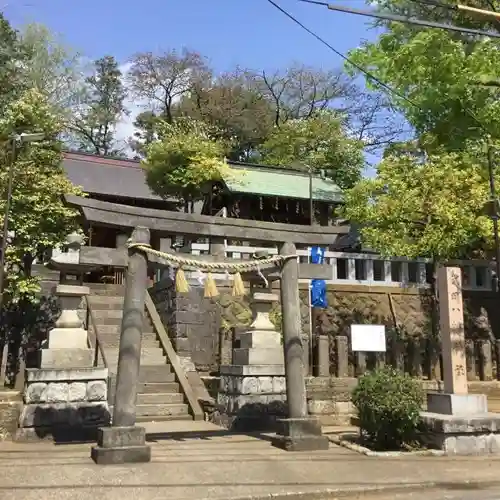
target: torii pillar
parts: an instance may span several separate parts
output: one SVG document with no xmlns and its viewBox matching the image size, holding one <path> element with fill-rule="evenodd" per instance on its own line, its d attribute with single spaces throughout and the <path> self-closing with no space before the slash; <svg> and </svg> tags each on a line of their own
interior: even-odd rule
<svg viewBox="0 0 500 500">
<path fill-rule="evenodd" d="M 282 267 L 280 286 L 281 292 L 282 319 L 283 327 L 283 344 L 285 363 L 285 373 L 288 414 L 288 418 L 280 420 L 281 426 L 280 435 L 273 439 L 273 445 L 289 451 L 302 451 L 325 450 L 329 448 L 329 441 L 327 437 L 322 435 L 322 429 L 319 419 L 308 416 L 306 393 L 304 362 L 304 348 L 301 336 L 301 327 L 300 304 L 298 282 L 299 273 L 298 260 L 291 258 L 285 261 Z M 295 244 L 288 242 L 281 244 L 280 255 L 288 256 L 297 254 Z"/>
</svg>

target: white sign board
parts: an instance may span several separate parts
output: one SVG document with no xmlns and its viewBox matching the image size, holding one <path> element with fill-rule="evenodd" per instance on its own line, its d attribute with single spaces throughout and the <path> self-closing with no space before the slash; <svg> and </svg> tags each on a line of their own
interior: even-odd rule
<svg viewBox="0 0 500 500">
<path fill-rule="evenodd" d="M 386 352 L 386 346 L 385 325 L 351 325 L 351 347 L 353 352 Z"/>
</svg>

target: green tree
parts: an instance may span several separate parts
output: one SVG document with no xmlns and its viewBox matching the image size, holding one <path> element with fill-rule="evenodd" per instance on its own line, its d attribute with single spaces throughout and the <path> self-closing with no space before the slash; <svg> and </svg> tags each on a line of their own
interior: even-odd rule
<svg viewBox="0 0 500 500">
<path fill-rule="evenodd" d="M 427 149 L 434 143 L 450 151 L 463 149 L 466 139 L 483 139 L 486 133 L 498 138 L 500 131 L 500 92 L 498 88 L 477 85 L 478 81 L 486 77 L 494 79 L 500 77 L 500 56 L 498 41 L 493 39 L 474 39 L 435 29 L 419 29 L 399 23 L 388 23 L 386 31 L 374 42 L 367 42 L 360 48 L 353 51 L 351 56 L 358 65 L 367 69 L 378 78 L 391 86 L 408 100 L 392 95 L 390 99 L 394 108 L 402 112 L 419 136 L 426 135 Z M 415 9 L 414 2 L 387 0 L 382 3 L 384 8 L 398 12 Z M 368 78 L 367 83 L 371 88 L 376 88 L 378 84 Z M 443 15 L 443 10 L 432 9 L 433 16 Z M 424 9 L 430 16 L 432 11 Z"/>
<path fill-rule="evenodd" d="M 59 112 L 64 114 L 67 119 L 73 108 L 83 97 L 83 69 L 81 61 L 81 55 L 64 44 L 63 40 L 52 34 L 48 28 L 40 24 L 28 24 L 20 33 L 20 44 L 27 58 L 25 63 L 18 66 L 18 77 L 21 76 L 24 83 L 23 88 L 32 88 L 36 89 L 47 98 L 48 102 Z"/>
<path fill-rule="evenodd" d="M 190 117 L 204 122 L 218 130 L 219 138 L 225 141 L 231 141 L 232 145 L 231 149 L 228 153 L 228 158 L 234 160 L 249 160 L 255 152 L 268 136 L 272 129 L 274 114 L 272 105 L 264 96 L 249 84 L 248 80 L 239 72 L 221 75 L 213 83 L 196 86 L 193 91 L 184 97 L 175 108 L 175 114 Z"/>
<path fill-rule="evenodd" d="M 424 163 L 416 155 L 404 154 L 386 157 L 380 164 L 376 178 L 363 180 L 346 193 L 344 215 L 360 224 L 364 244 L 387 256 L 398 256 L 411 258 L 424 257 L 432 258 L 437 261 L 453 258 L 465 258 L 470 249 L 476 247 L 480 241 L 491 245 L 492 228 L 490 219 L 483 214 L 484 205 L 489 198 L 488 185 L 484 175 L 484 166 L 474 157 L 464 153 L 443 153 L 425 158 Z"/>
<path fill-rule="evenodd" d="M 114 135 L 117 124 L 126 112 L 124 101 L 126 97 L 126 91 L 122 82 L 122 75 L 117 62 L 113 56 L 106 56 L 95 61 L 95 70 L 93 74 L 85 79 L 86 93 L 83 102 L 74 112 L 71 122 L 71 129 L 76 139 L 79 143 L 79 149 L 101 155 L 117 155 L 121 152 L 116 147 Z"/>
<path fill-rule="evenodd" d="M 154 141 L 159 139 L 158 134 L 158 125 L 163 121 L 152 111 L 145 111 L 138 114 L 133 123 L 135 130 L 134 135 L 129 140 L 129 144 L 131 148 L 136 154 L 137 159 L 144 157 L 147 147 Z"/>
<path fill-rule="evenodd" d="M 226 145 L 215 139 L 211 130 L 205 123 L 185 119 L 172 123 L 163 122 L 160 127 L 161 140 L 152 142 L 146 149 L 147 153 L 143 165 L 146 171 L 147 182 L 153 192 L 164 198 L 174 197 L 184 201 L 186 213 L 195 200 L 202 198 L 203 194 L 203 188 L 211 181 L 220 180 L 226 168 L 223 158 Z"/>
<path fill-rule="evenodd" d="M 20 42 L 18 34 L 11 26 L 4 16 L 0 12 L 0 116 L 2 116 L 6 106 L 14 99 L 21 94 L 26 87 L 26 83 L 21 77 L 21 69 L 26 66 L 28 59 L 28 55 L 23 46 Z"/>
<path fill-rule="evenodd" d="M 0 192 L 6 193 L 12 152 L 11 147 L 13 135 L 23 133 L 43 133 L 45 137 L 43 141 L 23 146 L 16 154 L 16 160 L 13 166 L 13 186 L 12 203 L 9 218 L 9 232 L 6 256 L 7 270 L 6 295 L 11 303 L 23 300 L 33 300 L 39 289 L 38 280 L 31 275 L 32 262 L 40 252 L 62 243 L 67 235 L 78 227 L 77 212 L 66 206 L 62 197 L 66 194 L 81 194 L 80 190 L 74 187 L 66 177 L 62 167 L 61 145 L 57 139 L 62 129 L 63 123 L 45 96 L 35 89 L 26 91 L 9 105 L 0 119 Z M 0 200 L 0 214 L 5 212 L 6 197 L 2 196 Z"/>
<path fill-rule="evenodd" d="M 342 188 L 350 188 L 360 179 L 364 163 L 362 142 L 348 137 L 344 128 L 342 119 L 333 112 L 324 110 L 307 119 L 293 119 L 287 121 L 273 131 L 269 137 L 260 148 L 262 159 L 265 163 L 272 165 L 290 165 L 301 162 L 306 168 L 311 168 L 316 172 L 322 171 L 338 185 Z"/>
</svg>

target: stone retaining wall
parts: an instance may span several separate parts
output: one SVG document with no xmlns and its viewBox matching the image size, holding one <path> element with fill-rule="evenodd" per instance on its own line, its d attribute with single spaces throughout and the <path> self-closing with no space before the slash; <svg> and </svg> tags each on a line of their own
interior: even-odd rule
<svg viewBox="0 0 500 500">
<path fill-rule="evenodd" d="M 25 404 L 20 414 L 17 440 L 45 437 L 49 435 L 57 439 L 57 435 L 65 434 L 74 439 L 80 432 L 93 434 L 98 427 L 109 425 L 110 415 L 107 399 L 108 385 L 108 370 L 103 368 L 90 368 L 86 369 L 28 369 L 24 399 Z"/>
</svg>

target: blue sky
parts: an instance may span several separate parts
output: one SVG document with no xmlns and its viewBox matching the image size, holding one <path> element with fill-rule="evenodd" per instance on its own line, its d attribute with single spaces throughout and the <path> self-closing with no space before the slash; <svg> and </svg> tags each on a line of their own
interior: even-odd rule
<svg viewBox="0 0 500 500">
<path fill-rule="evenodd" d="M 125 62 L 134 52 L 186 46 L 205 54 L 218 71 L 230 69 L 237 64 L 246 67 L 268 69 L 285 66 L 293 60 L 325 68 L 338 67 L 341 60 L 264 0 L 143 0 L 139 2 L 135 0 L 5 0 L 5 14 L 16 27 L 35 21 L 45 24 L 54 32 L 62 35 L 68 44 L 93 60 L 107 53 L 113 55 L 121 62 Z M 279 4 L 295 15 L 305 24 L 316 31 L 343 52 L 355 47 L 365 38 L 374 38 L 375 32 L 367 27 L 366 18 L 329 11 L 323 7 L 301 3 L 295 0 L 278 0 Z M 363 7 L 364 0 L 344 0 L 341 4 Z"/>
<path fill-rule="evenodd" d="M 294 61 L 325 69 L 339 68 L 343 63 L 341 59 L 285 16 L 265 0 L 122 0 L 5 0 L 4 14 L 17 29 L 30 22 L 44 23 L 71 47 L 92 60 L 107 54 L 114 55 L 123 66 L 135 52 L 187 47 L 198 51 L 208 58 L 210 65 L 219 73 L 238 66 L 246 68 L 271 70 L 285 67 Z M 364 39 L 374 39 L 378 33 L 367 24 L 368 18 L 329 11 L 325 7 L 302 3 L 295 0 L 275 0 L 284 8 L 343 53 L 358 46 Z M 133 118 L 140 110 L 137 103 L 130 102 L 131 115 L 120 125 L 117 136 L 123 141 L 133 134 Z M 364 0 L 331 0 L 331 2 L 366 9 Z"/>
</svg>

